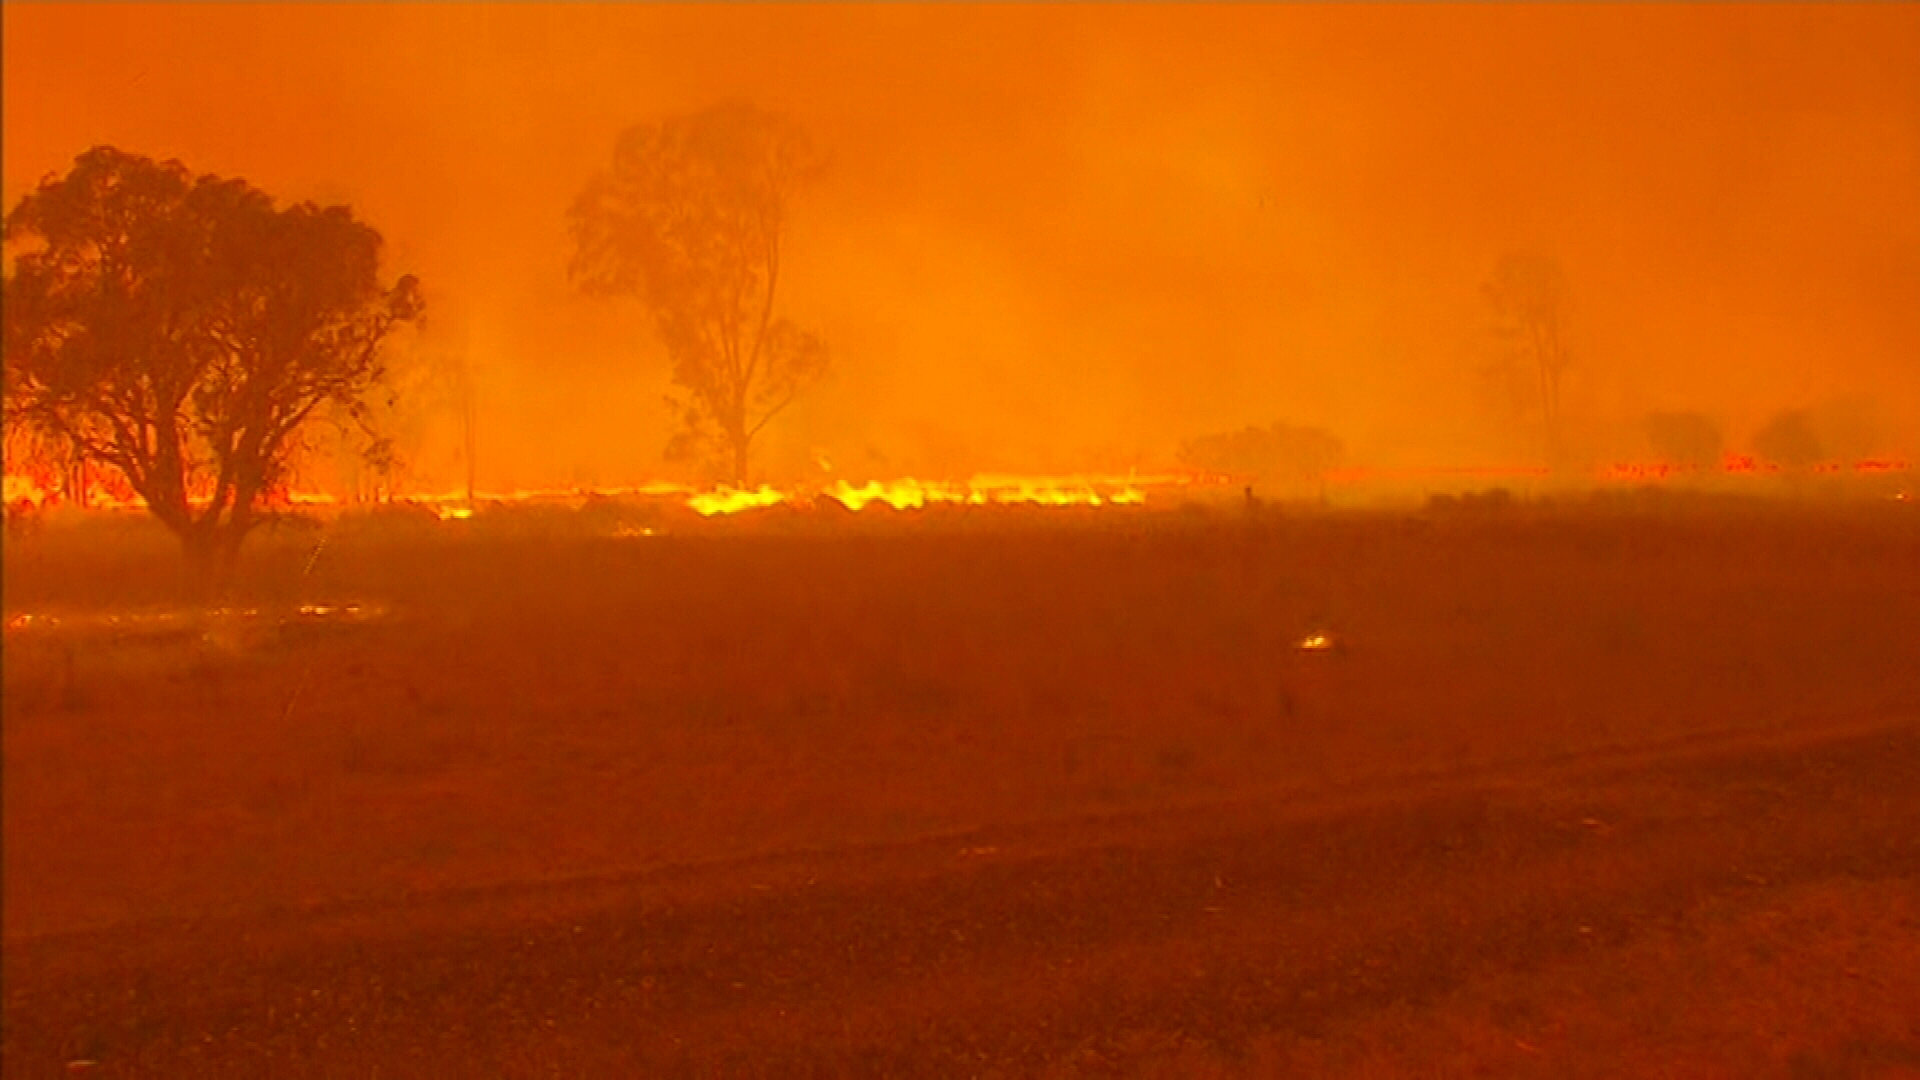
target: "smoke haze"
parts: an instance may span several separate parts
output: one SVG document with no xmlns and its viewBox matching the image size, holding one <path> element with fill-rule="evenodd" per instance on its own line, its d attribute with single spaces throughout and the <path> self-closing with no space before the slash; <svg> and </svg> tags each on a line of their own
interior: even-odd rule
<svg viewBox="0 0 1920 1080">
<path fill-rule="evenodd" d="M 1355 461 L 1392 465 L 1512 462 L 1537 454 L 1522 424 L 1490 405 L 1479 375 L 1493 351 L 1479 286 L 1505 251 L 1545 251 L 1563 263 L 1574 296 L 1566 410 L 1599 458 L 1644 456 L 1638 422 L 1650 410 L 1701 410 L 1722 421 L 1735 448 L 1779 408 L 1858 416 L 1877 453 L 1920 457 L 1920 7 L 1351 5 L 742 6 L 326 5 L 91 6 L 11 3 L 4 8 L 4 186 L 7 205 L 100 142 L 252 181 L 283 199 L 345 200 L 389 239 L 389 270 L 423 277 L 439 334 L 459 336 L 479 369 L 483 487 L 632 482 L 663 474 L 667 364 L 634 303 L 584 298 L 568 284 L 566 208 L 631 123 L 738 97 L 793 114 L 833 159 L 793 222 L 781 308 L 828 340 L 833 375 L 773 428 L 762 458 L 770 470 L 803 468 L 813 450 L 879 473 L 1114 467 L 1168 462 L 1183 437 L 1274 421 L 1323 426 L 1344 438 Z"/>
</svg>

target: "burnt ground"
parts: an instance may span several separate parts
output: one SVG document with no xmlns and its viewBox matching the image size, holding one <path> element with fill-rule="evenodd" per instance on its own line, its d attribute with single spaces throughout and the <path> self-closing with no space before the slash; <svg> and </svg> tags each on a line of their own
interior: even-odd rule
<svg viewBox="0 0 1920 1080">
<path fill-rule="evenodd" d="M 319 599 L 377 599 L 392 616 L 352 627 L 251 630 L 193 642 L 8 638 L 4 1052 L 8 1076 L 1135 1075 L 1898 1076 L 1920 1068 L 1920 568 L 1910 521 L 1661 520 L 1428 524 L 1388 521 L 964 537 L 756 538 L 639 550 L 574 540 L 414 552 L 344 550 L 307 585 Z M 1305 654 L 1293 646 L 1320 627 L 1346 648 Z M 8 605 L 52 589 L 13 577 Z"/>
</svg>

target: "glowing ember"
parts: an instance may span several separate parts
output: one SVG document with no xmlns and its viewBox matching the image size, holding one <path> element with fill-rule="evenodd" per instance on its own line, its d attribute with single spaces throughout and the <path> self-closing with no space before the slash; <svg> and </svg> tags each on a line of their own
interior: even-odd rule
<svg viewBox="0 0 1920 1080">
<path fill-rule="evenodd" d="M 79 613 L 59 616 L 37 613 L 22 613 L 9 617 L 4 625 L 7 632 L 40 632 L 105 630 L 118 634 L 205 623 L 245 623 L 271 619 L 284 619 L 287 615 L 257 608 L 235 608 L 221 607 L 207 610 L 100 613 Z M 379 618 L 385 614 L 384 609 L 356 604 L 333 605 L 304 603 L 293 610 L 292 615 L 307 620 L 355 621 Z"/>
<path fill-rule="evenodd" d="M 350 618 L 358 616 L 362 613 L 362 608 L 356 604 L 341 606 L 317 605 L 302 605 L 297 609 L 299 615 L 312 618 L 343 617 Z"/>
<path fill-rule="evenodd" d="M 1316 633 L 1308 636 L 1300 642 L 1298 648 L 1305 651 L 1318 651 L 1329 650 L 1334 646 L 1332 640 L 1325 634 Z"/>
</svg>

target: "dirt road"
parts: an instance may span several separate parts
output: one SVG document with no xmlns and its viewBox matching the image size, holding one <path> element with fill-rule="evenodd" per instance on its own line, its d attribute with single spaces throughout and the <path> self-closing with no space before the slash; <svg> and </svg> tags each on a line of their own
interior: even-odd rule
<svg viewBox="0 0 1920 1080">
<path fill-rule="evenodd" d="M 1730 743 L 1694 739 L 1632 754 L 1291 803 L 1266 800 L 982 833 L 923 843 L 712 864 L 637 879 L 470 892 L 404 906 L 352 907 L 230 922 L 158 923 L 12 944 L 5 955 L 6 1075 L 305 1077 L 975 1075 L 1645 1075 L 1912 1076 L 1920 1065 L 1920 725 L 1872 732 Z"/>
</svg>

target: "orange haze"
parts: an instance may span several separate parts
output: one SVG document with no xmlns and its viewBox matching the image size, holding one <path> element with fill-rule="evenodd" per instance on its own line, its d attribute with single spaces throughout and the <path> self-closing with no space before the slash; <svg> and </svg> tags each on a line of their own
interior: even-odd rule
<svg viewBox="0 0 1920 1080">
<path fill-rule="evenodd" d="M 1561 257 L 1577 298 L 1566 409 L 1598 458 L 1644 458 L 1636 421 L 1650 409 L 1702 409 L 1723 420 L 1734 449 L 1775 409 L 1794 406 L 1864 415 L 1877 453 L 1920 458 L 1920 6 L 1066 5 L 650 6 L 236 4 L 185 6 L 4 5 L 4 183 L 6 204 L 98 142 L 244 177 L 283 197 L 346 200 L 389 237 L 392 267 L 419 273 L 481 368 L 482 486 L 637 482 L 663 472 L 665 363 L 632 305 L 578 297 L 567 285 L 566 206 L 632 121 L 737 95 L 792 112 L 834 155 L 833 169 L 794 225 L 784 306 L 834 347 L 835 372 L 764 447 L 768 469 L 803 470 L 821 449 L 843 470 L 888 475 L 1147 467 L 1169 461 L 1180 437 L 1277 420 L 1334 430 L 1360 465 L 1457 465 L 1528 458 L 1533 444 L 1493 411 L 1472 375 L 1488 353 L 1477 286 L 1503 251 L 1535 248 Z"/>
</svg>

